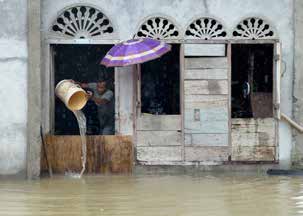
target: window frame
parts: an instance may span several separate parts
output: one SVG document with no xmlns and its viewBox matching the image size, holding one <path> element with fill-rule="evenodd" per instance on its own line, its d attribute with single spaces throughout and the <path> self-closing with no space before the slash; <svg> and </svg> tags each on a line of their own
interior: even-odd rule
<svg viewBox="0 0 303 216">
<path fill-rule="evenodd" d="M 105 40 L 75 39 L 47 39 L 44 49 L 45 63 L 44 68 L 46 73 L 42 74 L 43 92 L 43 111 L 42 121 L 45 131 L 51 134 L 55 134 L 55 77 L 53 49 L 52 46 L 58 44 L 67 44 L 80 45 L 84 44 L 89 45 L 111 45 L 115 44 L 119 42 L 119 40 L 111 40 L 103 39 Z M 117 118 L 119 105 L 119 97 L 115 97 L 115 136 L 118 132 L 119 118 Z M 118 88 L 119 88 L 117 68 L 115 67 L 114 71 L 115 87 L 115 92 L 118 92 Z"/>
</svg>

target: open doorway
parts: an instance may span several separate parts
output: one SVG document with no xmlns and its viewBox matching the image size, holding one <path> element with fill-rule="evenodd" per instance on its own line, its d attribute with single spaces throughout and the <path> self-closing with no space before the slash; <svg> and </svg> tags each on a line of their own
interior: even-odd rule
<svg viewBox="0 0 303 216">
<path fill-rule="evenodd" d="M 113 128 L 105 135 L 110 135 L 114 134 L 114 112 L 115 114 L 114 106 L 115 99 L 114 94 L 114 68 L 107 68 L 101 65 L 100 62 L 112 45 L 74 45 L 58 44 L 52 46 L 54 65 L 54 73 L 55 85 L 63 79 L 72 79 L 78 82 L 88 84 L 86 90 L 88 90 L 98 94 L 97 89 L 93 88 L 97 83 L 101 83 L 106 88 L 106 92 L 110 91 L 112 96 L 108 99 L 109 101 L 106 106 L 101 107 L 91 100 L 89 100 L 83 110 L 87 120 L 87 135 L 103 135 L 104 128 L 107 127 Z M 56 96 L 55 101 L 55 106 L 54 115 L 55 119 L 54 130 L 55 135 L 78 135 L 79 133 L 78 125 L 76 119 L 71 111 L 67 109 L 63 103 Z"/>
<path fill-rule="evenodd" d="M 164 55 L 160 58 L 142 64 L 140 68 L 137 86 L 138 94 L 138 104 L 142 105 L 137 107 L 136 124 L 136 147 L 137 159 L 138 163 L 146 161 L 150 162 L 169 161 L 181 161 L 182 130 L 182 119 L 180 101 L 180 84 L 180 44 L 172 44 L 172 50 Z M 157 157 L 153 156 L 157 154 Z"/>
<path fill-rule="evenodd" d="M 273 117 L 273 82 L 274 44 L 233 44 L 232 47 L 232 88 L 231 86 L 232 93 L 231 97 L 232 113 L 232 118 L 268 118 Z"/>
<path fill-rule="evenodd" d="M 180 45 L 174 44 L 172 46 L 172 50 L 160 58 L 149 62 L 147 62 L 141 65 L 141 113 L 146 113 L 156 115 L 176 115 L 180 114 L 180 58 L 179 60 L 180 52 Z"/>
</svg>

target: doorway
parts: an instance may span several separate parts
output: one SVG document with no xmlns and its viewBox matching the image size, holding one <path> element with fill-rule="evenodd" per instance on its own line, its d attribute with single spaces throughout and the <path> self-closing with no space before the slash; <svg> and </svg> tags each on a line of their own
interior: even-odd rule
<svg viewBox="0 0 303 216">
<path fill-rule="evenodd" d="M 113 97 L 110 102 L 112 105 L 107 107 L 105 116 L 113 121 L 106 121 L 107 123 L 114 124 L 114 118 L 115 108 L 114 104 L 115 100 L 114 93 L 114 68 L 107 68 L 99 63 L 112 46 L 113 45 L 91 45 L 59 44 L 55 44 L 51 46 L 53 52 L 54 70 L 54 86 L 63 79 L 72 79 L 78 82 L 92 84 L 87 86 L 85 90 L 94 92 L 93 85 L 99 82 L 104 82 L 106 86 L 107 91 L 111 91 L 113 93 Z M 72 112 L 68 110 L 59 98 L 55 97 L 54 118 L 54 135 L 78 135 L 79 131 L 77 122 Z M 102 135 L 101 130 L 104 126 L 98 114 L 100 108 L 91 99 L 82 110 L 87 118 L 87 135 Z M 113 135 L 115 130 L 111 130 L 111 133 L 105 135 Z M 103 122 L 105 122 L 103 118 Z"/>
<path fill-rule="evenodd" d="M 137 160 L 140 161 L 157 162 L 170 161 L 181 161 L 182 159 L 181 153 L 182 139 L 181 110 L 180 99 L 181 95 L 180 66 L 180 44 L 172 44 L 172 50 L 160 58 L 141 64 L 138 72 L 137 93 L 137 109 L 136 128 Z"/>
<path fill-rule="evenodd" d="M 277 131 L 278 123 L 274 117 L 275 112 L 274 108 L 275 100 L 277 94 L 275 86 L 277 86 L 276 81 L 279 74 L 275 70 L 279 62 L 275 60 L 276 43 L 253 43 L 251 44 L 232 44 L 231 69 L 231 127 L 232 161 L 253 161 L 258 162 L 262 161 L 271 162 L 276 161 L 277 143 Z"/>
</svg>

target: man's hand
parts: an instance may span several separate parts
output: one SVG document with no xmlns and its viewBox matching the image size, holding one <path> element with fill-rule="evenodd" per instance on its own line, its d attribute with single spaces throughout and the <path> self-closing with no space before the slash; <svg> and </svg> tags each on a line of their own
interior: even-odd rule
<svg viewBox="0 0 303 216">
<path fill-rule="evenodd" d="M 83 83 L 70 79 L 68 80 L 73 83 L 78 85 L 83 88 L 88 88 L 89 87 L 87 83 Z"/>
<path fill-rule="evenodd" d="M 109 101 L 105 99 L 98 98 L 94 97 L 90 97 L 92 98 L 90 99 L 94 101 L 96 105 L 103 105 L 108 103 Z"/>
<path fill-rule="evenodd" d="M 91 91 L 87 91 L 86 97 L 89 99 L 92 98 L 93 94 Z"/>
</svg>

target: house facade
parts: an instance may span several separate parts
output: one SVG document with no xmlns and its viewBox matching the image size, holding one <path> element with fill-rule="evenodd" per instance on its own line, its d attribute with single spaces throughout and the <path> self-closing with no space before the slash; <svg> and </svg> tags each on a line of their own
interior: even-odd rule
<svg viewBox="0 0 303 216">
<path fill-rule="evenodd" d="M 13 1 L 1 1 L 3 14 L 11 21 L 3 23 L 6 27 L 1 35 L 1 49 L 6 51 L 0 55 L 0 64 L 5 74 L 1 94 L 4 102 L 1 124 L 2 132 L 0 150 L 0 174 L 5 175 L 9 174 L 26 173 L 30 177 L 39 176 L 41 147 L 40 125 L 43 129 L 43 133 L 56 134 L 59 117 L 67 114 L 57 114 L 54 87 L 61 71 L 68 71 L 69 66 L 63 70 L 58 63 L 58 55 L 71 47 L 83 47 L 89 49 L 98 46 L 96 50 L 102 50 L 122 40 L 133 38 L 149 37 L 162 40 L 172 45 L 172 51 L 156 61 L 136 66 L 121 67 L 111 70 L 115 97 L 115 135 L 132 135 L 133 141 L 135 163 L 145 165 L 219 165 L 231 163 L 236 165 L 245 163 L 277 165 L 287 169 L 293 164 L 300 165 L 301 157 L 301 134 L 283 119 L 287 116 L 302 124 L 301 103 L 302 94 L 300 90 L 301 74 L 300 76 L 301 38 L 300 29 L 303 4 L 298 1 L 289 0 L 201 1 L 196 0 L 184 1 L 106 1 L 88 0 L 82 1 L 68 0 L 64 1 L 54 0 L 33 1 L 27 0 L 15 7 Z M 5 107 L 12 107 L 13 111 L 8 111 Z M 67 59 L 72 53 L 66 52 Z"/>
</svg>

